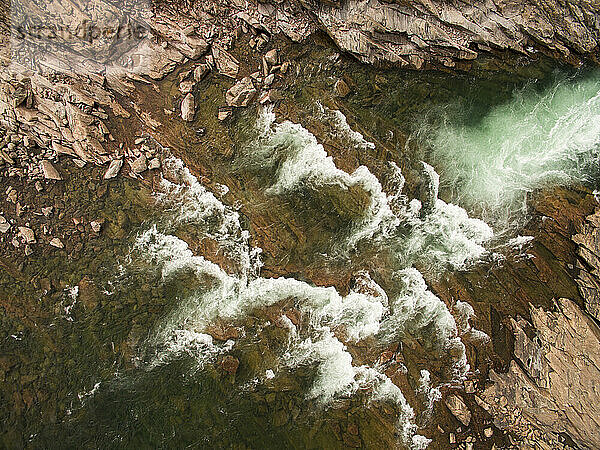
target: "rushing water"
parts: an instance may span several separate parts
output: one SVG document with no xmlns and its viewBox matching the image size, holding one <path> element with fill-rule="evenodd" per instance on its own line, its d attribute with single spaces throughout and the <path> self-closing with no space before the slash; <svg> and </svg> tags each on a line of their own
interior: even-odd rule
<svg viewBox="0 0 600 450">
<path fill-rule="evenodd" d="M 350 292 L 342 293 L 332 286 L 318 286 L 298 276 L 268 277 L 261 274 L 263 251 L 253 243 L 249 227 L 236 209 L 220 200 L 228 191 L 226 185 L 211 193 L 176 157 L 163 162 L 164 175 L 156 196 L 157 213 L 134 234 L 130 252 L 105 294 L 126 300 L 133 286 L 157 286 L 172 306 L 133 344 L 132 368 L 117 371 L 81 392 L 61 430 L 66 432 L 68 444 L 82 443 L 86 446 L 231 446 L 241 442 L 253 447 L 334 447 L 322 417 L 350 400 L 367 409 L 383 404 L 391 407 L 398 444 L 415 449 L 425 449 L 430 441 L 419 433 L 420 419 L 426 419 L 439 399 L 441 385 L 461 382 L 470 369 L 462 340 L 465 334 L 484 343 L 489 337 L 470 326 L 474 308 L 458 299 L 449 307 L 428 288 L 426 281 L 448 270 L 464 270 L 495 254 L 489 250 L 495 232 L 513 231 L 526 219 L 525 194 L 542 187 L 594 181 L 598 165 L 600 76 L 592 75 L 575 80 L 559 76 L 551 86 L 540 89 L 535 83 L 515 92 L 512 99 L 477 118 L 469 117 L 469 108 L 461 103 L 436 114 L 436 119 L 422 121 L 413 136 L 431 153 L 417 164 L 423 191 L 418 198 L 410 198 L 400 161 L 388 161 L 387 171 L 378 177 L 364 165 L 349 173 L 339 168 L 320 140 L 300 123 L 278 121 L 272 109 L 260 109 L 248 141 L 243 143 L 238 162 L 262 179 L 260 194 L 269 199 L 296 199 L 314 215 L 331 213 L 319 205 L 335 205 L 338 216 L 332 242 L 309 250 L 339 264 L 359 259 L 369 269 L 353 273 Z M 399 361 L 399 372 L 412 378 L 415 393 L 402 390 L 375 357 L 392 344 L 415 341 L 427 356 L 415 372 Z M 344 113 L 316 104 L 316 115 L 337 142 L 364 152 L 376 152 L 376 145 L 350 127 Z M 73 321 L 72 311 L 79 304 L 77 287 L 65 289 L 63 310 L 66 321 Z M 216 367 L 232 354 L 241 362 L 236 374 L 226 377 Z M 212 257 L 197 250 L 197 242 L 210 242 L 217 249 Z M 53 434 L 41 434 L 39 443 L 47 443 Z M 452 192 L 441 200 L 439 189 Z M 147 287 L 140 295 L 150 295 Z"/>
<path fill-rule="evenodd" d="M 470 107 L 464 104 L 450 105 L 429 125 L 425 125 L 416 133 L 420 140 L 430 146 L 432 163 L 443 168 L 443 185 L 453 192 L 453 198 L 465 207 L 481 209 L 484 218 L 501 229 L 518 227 L 526 217 L 527 210 L 526 197 L 528 193 L 546 187 L 577 183 L 590 184 L 596 180 L 600 166 L 600 75 L 596 72 L 574 78 L 559 72 L 555 74 L 553 82 L 542 87 L 533 82 L 515 91 L 509 101 L 494 107 L 482 116 L 474 116 Z"/>
</svg>

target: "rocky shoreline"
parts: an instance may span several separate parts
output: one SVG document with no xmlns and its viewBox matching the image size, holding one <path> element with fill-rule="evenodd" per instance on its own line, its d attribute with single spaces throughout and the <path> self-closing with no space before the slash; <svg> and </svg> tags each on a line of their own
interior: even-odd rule
<svg viewBox="0 0 600 450">
<path fill-rule="evenodd" d="M 23 63 L 24 43 L 4 44 L 0 87 L 1 165 L 0 265 L 8 279 L 27 284 L 27 262 L 57 254 L 72 261 L 123 238 L 134 215 L 101 210 L 111 185 L 137 185 L 148 196 L 160 174 L 163 159 L 169 151 L 182 159 L 207 186 L 227 185 L 231 192 L 223 196 L 226 202 L 242 202 L 241 211 L 251 225 L 254 239 L 266 252 L 265 274 L 272 276 L 300 273 L 317 285 L 335 285 L 341 293 L 349 289 L 351 266 L 324 271 L 320 263 L 294 258 L 274 237 L 302 240 L 307 234 L 290 216 L 252 211 L 252 182 L 223 171 L 237 149 L 228 130 L 257 105 L 273 104 L 283 118 L 297 118 L 293 85 L 301 79 L 302 45 L 314 45 L 308 36 L 325 32 L 340 50 L 370 64 L 415 69 L 480 74 L 536 71 L 534 61 L 543 66 L 553 59 L 576 65 L 596 60 L 600 35 L 593 6 L 583 2 L 565 5 L 554 2 L 459 6 L 445 2 L 313 1 L 282 1 L 258 3 L 198 1 L 191 4 L 160 2 L 141 12 L 149 34 L 114 58 L 115 54 L 101 55 L 89 48 L 60 57 L 42 50 L 31 67 Z M 480 267 L 469 273 L 452 274 L 445 280 L 429 280 L 433 291 L 452 308 L 457 297 L 474 306 L 474 317 L 461 330 L 467 337 L 472 325 L 492 338 L 486 345 L 474 340 L 466 346 L 473 370 L 462 386 L 447 386 L 431 420 L 423 420 L 424 434 L 435 439 L 430 448 L 592 448 L 600 446 L 596 436 L 598 395 L 593 383 L 599 376 L 598 221 L 595 196 L 587 190 L 556 191 L 531 200 L 536 214 L 526 230 L 537 240 L 524 261 L 510 255 L 501 267 Z M 382 363 L 390 375 L 420 359 L 421 343 L 415 341 L 413 349 L 392 348 L 373 356 L 363 349 L 354 349 L 357 358 Z M 333 139 L 328 149 L 340 167 L 350 172 L 360 163 L 382 172 L 381 159 L 397 152 L 392 142 L 377 141 L 382 154 L 375 157 L 337 151 Z M 331 102 L 343 102 L 359 89 L 352 74 L 339 74 L 327 80 Z M 337 426 L 336 440 L 348 447 L 369 446 L 352 419 Z M 56 22 L 75 9 L 80 20 L 90 13 L 65 0 L 47 14 Z M 31 284 L 39 291 L 62 291 L 68 284 L 39 275 Z M 13 409 L 26 409 L 43 400 L 23 393 L 15 394 Z M 4 315 L 24 319 L 16 306 L 7 300 L 3 305 Z M 221 360 L 224 372 L 235 375 L 240 361 Z M 3 381 L 15 366 L 8 357 L 1 360 Z M 340 216 L 352 217 L 354 205 L 341 205 Z M 411 378 L 396 375 L 396 384 L 410 388 Z M 418 192 L 419 175 L 409 175 L 408 185 Z M 79 209 L 86 202 L 98 204 L 90 214 Z M 332 67 L 342 58 L 336 49 L 329 60 Z M 78 200 L 68 197 L 73 184 L 82 187 L 76 190 Z M 287 228 L 271 230 L 274 222 L 284 222 Z M 210 242 L 198 249 L 211 254 Z M 107 12 L 123 15 L 106 4 Z"/>
</svg>

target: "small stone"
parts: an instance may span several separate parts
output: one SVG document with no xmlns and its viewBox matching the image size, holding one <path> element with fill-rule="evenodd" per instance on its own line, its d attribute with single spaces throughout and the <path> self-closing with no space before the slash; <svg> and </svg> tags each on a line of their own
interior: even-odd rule
<svg viewBox="0 0 600 450">
<path fill-rule="evenodd" d="M 4 233 L 3 234 L 9 231 L 10 227 L 10 224 L 6 222 L 2 223 L 0 223 L 0 233 Z"/>
<path fill-rule="evenodd" d="M 484 435 L 487 439 L 488 438 L 492 437 L 493 433 L 493 429 L 491 428 L 487 428 L 485 429 L 484 430 Z"/>
<path fill-rule="evenodd" d="M 73 163 L 79 168 L 81 168 L 85 167 L 86 163 L 86 162 L 80 159 L 76 158 L 74 160 L 73 158 Z"/>
<path fill-rule="evenodd" d="M 64 244 L 62 242 L 59 238 L 54 238 L 49 242 L 49 246 L 50 245 L 57 248 L 62 249 L 64 248 Z"/>
<path fill-rule="evenodd" d="M 228 119 L 232 115 L 232 111 L 231 108 L 219 108 L 218 115 L 218 120 L 220 121 L 224 121 Z"/>
<path fill-rule="evenodd" d="M 48 179 L 57 180 L 61 180 L 63 179 L 57 170 L 52 164 L 50 161 L 46 160 L 42 160 L 40 164 L 41 169 L 45 178 Z"/>
<path fill-rule="evenodd" d="M 269 63 L 272 67 L 272 65 L 276 65 L 278 62 L 278 54 L 276 49 L 272 49 L 266 53 L 264 57 L 267 63 Z"/>
<path fill-rule="evenodd" d="M 106 179 L 111 179 L 117 176 L 123 164 L 123 160 L 121 159 L 112 160 L 103 178 Z"/>
<path fill-rule="evenodd" d="M 53 210 L 53 207 L 51 206 L 47 207 L 43 207 L 41 210 L 43 214 L 45 217 L 49 217 L 51 214 Z"/>
<path fill-rule="evenodd" d="M 96 221 L 92 221 L 91 223 L 90 221 L 90 225 L 92 229 L 95 233 L 99 233 L 101 230 L 101 223 L 100 223 Z"/>
<path fill-rule="evenodd" d="M 281 68 L 280 66 L 280 71 L 282 74 L 286 74 L 289 68 L 290 64 L 287 60 L 286 62 L 282 63 Z"/>
<path fill-rule="evenodd" d="M 193 121 L 195 113 L 195 101 L 194 96 L 190 93 L 188 93 L 182 102 L 181 107 L 181 116 L 183 120 L 188 122 Z"/>
<path fill-rule="evenodd" d="M 24 136 L 23 139 L 23 144 L 26 148 L 30 148 L 33 146 L 33 142 L 28 136 Z"/>
<path fill-rule="evenodd" d="M 350 88 L 349 87 L 345 81 L 341 79 L 339 79 L 336 83 L 334 87 L 335 94 L 342 98 L 347 96 L 350 92 Z"/>
<path fill-rule="evenodd" d="M 155 157 L 150 160 L 148 164 L 148 169 L 152 170 L 157 169 L 158 169 L 162 166 L 161 165 L 160 159 Z"/>
<path fill-rule="evenodd" d="M 30 256 L 33 252 L 30 246 L 28 245 L 26 245 L 24 249 L 24 252 L 26 256 Z"/>
<path fill-rule="evenodd" d="M 131 163 L 130 162 L 131 170 L 133 173 L 138 174 L 143 173 L 148 168 L 147 165 L 147 159 L 145 155 L 146 154 L 142 154 L 137 158 Z"/>
<path fill-rule="evenodd" d="M 139 137 L 135 139 L 134 143 L 136 146 L 141 144 L 145 142 L 146 140 L 147 139 L 143 137 Z"/>
<path fill-rule="evenodd" d="M 203 80 L 210 70 L 210 68 L 208 64 L 201 64 L 195 68 L 194 71 L 194 79 L 197 83 Z"/>
<path fill-rule="evenodd" d="M 31 228 L 22 226 L 23 227 L 18 227 L 19 232 L 19 236 L 20 236 L 24 239 L 27 244 L 31 244 L 36 242 L 34 231 Z"/>
<path fill-rule="evenodd" d="M 454 433 L 449 433 L 449 443 L 452 444 L 456 443 L 456 437 Z"/>
<path fill-rule="evenodd" d="M 264 85 L 267 87 L 271 86 L 273 83 L 275 79 L 275 74 L 269 74 L 264 80 Z"/>
</svg>

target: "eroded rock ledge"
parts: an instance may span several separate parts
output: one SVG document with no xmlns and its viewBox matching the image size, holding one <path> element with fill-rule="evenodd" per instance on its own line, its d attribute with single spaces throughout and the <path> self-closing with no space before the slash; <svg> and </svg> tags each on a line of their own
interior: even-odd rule
<svg viewBox="0 0 600 450">
<path fill-rule="evenodd" d="M 271 31 L 281 30 L 294 40 L 299 40 L 317 28 L 326 31 L 340 47 L 368 63 L 387 62 L 418 69 L 438 65 L 453 67 L 460 61 L 468 61 L 495 50 L 511 50 L 524 55 L 532 55 L 541 49 L 555 57 L 577 62 L 589 57 L 596 58 L 600 33 L 596 18 L 597 8 L 593 2 L 584 1 L 568 2 L 533 0 L 518 2 L 504 0 L 494 2 L 484 1 L 464 2 L 441 0 L 333 0 L 271 0 L 270 4 L 259 3 L 257 9 L 239 13 L 239 17 L 255 25 L 261 24 Z M 237 1 L 239 7 L 245 2 Z"/>
</svg>

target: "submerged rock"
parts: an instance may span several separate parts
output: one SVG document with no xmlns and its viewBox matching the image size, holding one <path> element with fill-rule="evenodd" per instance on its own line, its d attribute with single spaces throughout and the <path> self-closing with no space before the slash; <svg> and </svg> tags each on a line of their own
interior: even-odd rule
<svg viewBox="0 0 600 450">
<path fill-rule="evenodd" d="M 350 88 L 349 87 L 345 81 L 341 79 L 339 79 L 336 83 L 334 87 L 335 94 L 342 98 L 347 96 L 350 92 Z"/>
</svg>

